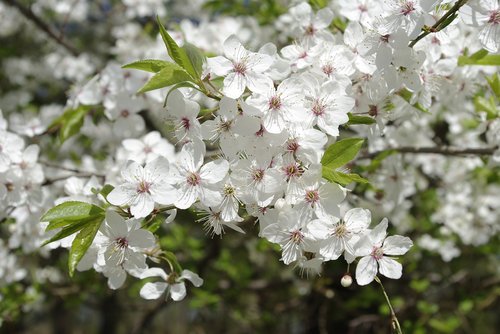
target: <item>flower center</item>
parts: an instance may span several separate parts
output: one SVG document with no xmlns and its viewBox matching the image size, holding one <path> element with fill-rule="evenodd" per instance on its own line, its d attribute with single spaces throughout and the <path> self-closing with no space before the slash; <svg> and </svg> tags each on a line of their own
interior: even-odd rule
<svg viewBox="0 0 500 334">
<path fill-rule="evenodd" d="M 181 127 L 185 129 L 185 130 L 189 130 L 191 125 L 190 126 L 190 121 L 187 117 L 183 117 L 182 119 L 181 117 Z"/>
<path fill-rule="evenodd" d="M 316 32 L 316 28 L 311 24 L 305 28 L 305 34 L 308 36 L 313 36 Z"/>
<path fill-rule="evenodd" d="M 375 259 L 378 260 L 380 260 L 383 256 L 384 255 L 383 250 L 381 247 L 374 246 L 370 255 Z"/>
<path fill-rule="evenodd" d="M 409 15 L 411 13 L 415 10 L 414 3 L 411 1 L 406 1 L 408 2 L 404 2 L 401 8 L 400 13 L 404 15 L 405 16 Z"/>
<path fill-rule="evenodd" d="M 500 24 L 500 9 L 495 10 L 491 11 L 490 10 L 489 17 L 488 23 L 495 25 Z"/>
<path fill-rule="evenodd" d="M 252 176 L 253 180 L 259 182 L 263 180 L 264 174 L 264 170 L 262 169 L 255 169 L 254 171 L 253 169 Z"/>
<path fill-rule="evenodd" d="M 291 153 L 296 153 L 300 146 L 296 140 L 289 140 L 287 143 L 287 151 Z"/>
<path fill-rule="evenodd" d="M 313 206 L 316 202 L 318 202 L 320 198 L 319 194 L 317 190 L 309 190 L 308 192 L 307 190 L 305 197 L 305 201 Z"/>
<path fill-rule="evenodd" d="M 118 248 L 123 249 L 128 247 L 128 240 L 124 237 L 119 237 L 115 239 L 115 243 Z"/>
<path fill-rule="evenodd" d="M 125 109 L 121 111 L 120 115 L 124 118 L 126 118 L 130 116 L 130 112 L 127 110 Z"/>
<path fill-rule="evenodd" d="M 137 192 L 140 193 L 149 193 L 150 191 L 150 185 L 149 183 L 145 181 L 140 181 L 137 187 Z"/>
<path fill-rule="evenodd" d="M 277 111 L 280 109 L 281 109 L 282 104 L 281 99 L 278 95 L 275 95 L 270 98 L 268 102 L 268 107 L 270 110 Z"/>
<path fill-rule="evenodd" d="M 243 62 L 237 62 L 233 64 L 233 68 L 234 72 L 241 75 L 245 75 L 245 74 L 247 70 L 246 64 Z"/>
<path fill-rule="evenodd" d="M 225 185 L 223 191 L 225 196 L 230 196 L 234 195 L 235 191 L 235 188 L 229 185 Z"/>
<path fill-rule="evenodd" d="M 304 238 L 304 236 L 300 230 L 296 230 L 291 232 L 290 233 L 290 239 L 293 243 L 298 244 L 300 244 Z"/>
<path fill-rule="evenodd" d="M 327 64 L 322 67 L 322 70 L 325 75 L 329 76 L 334 72 L 334 68 L 331 64 Z"/>
<path fill-rule="evenodd" d="M 290 165 L 283 167 L 283 170 L 287 177 L 289 179 L 293 177 L 300 177 L 303 173 L 303 168 L 302 168 L 296 163 L 291 163 Z"/>
<path fill-rule="evenodd" d="M 341 223 L 336 226 L 334 230 L 333 235 L 337 236 L 338 238 L 342 238 L 346 237 L 349 233 L 349 232 L 344 223 Z"/>
<path fill-rule="evenodd" d="M 196 186 L 200 184 L 201 180 L 200 175 L 196 173 L 190 172 L 187 177 L 186 180 L 187 183 L 192 186 Z"/>
<path fill-rule="evenodd" d="M 326 106 L 318 100 L 315 100 L 314 102 L 311 110 L 314 115 L 316 116 L 320 116 L 324 115 L 326 110 Z"/>
</svg>

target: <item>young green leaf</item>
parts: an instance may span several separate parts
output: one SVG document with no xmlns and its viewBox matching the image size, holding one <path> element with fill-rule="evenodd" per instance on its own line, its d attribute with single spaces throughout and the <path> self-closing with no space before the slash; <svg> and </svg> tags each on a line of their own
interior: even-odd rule
<svg viewBox="0 0 500 334">
<path fill-rule="evenodd" d="M 357 174 L 353 173 L 343 173 L 335 170 L 335 169 L 328 166 L 322 166 L 322 176 L 326 179 L 331 182 L 341 184 L 339 185 L 346 186 L 352 182 L 363 183 L 369 183 L 369 181 Z"/>
<path fill-rule="evenodd" d="M 466 56 L 458 56 L 458 66 L 474 65 L 495 66 L 500 66 L 500 55 L 496 54 L 487 54 L 489 52 L 483 49 L 479 51 L 468 57 Z"/>
<path fill-rule="evenodd" d="M 170 86 L 182 82 L 187 82 L 192 80 L 189 74 L 183 69 L 179 66 L 173 63 L 168 63 L 168 66 L 166 66 L 153 76 L 137 93 L 141 93 Z"/>
<path fill-rule="evenodd" d="M 171 58 L 191 76 L 193 80 L 198 81 L 201 79 L 198 77 L 197 72 L 190 59 L 187 54 L 185 49 L 179 47 L 175 41 L 168 33 L 165 28 L 160 21 L 159 17 L 157 17 L 157 21 L 160 31 L 160 32 L 168 53 Z"/>
<path fill-rule="evenodd" d="M 195 78 L 201 78 L 203 70 L 203 65 L 206 61 L 206 58 L 202 51 L 198 48 L 192 44 L 186 42 L 182 48 L 183 49 L 184 49 L 192 65 L 196 75 Z"/>
<path fill-rule="evenodd" d="M 367 125 L 376 123 L 376 121 L 373 117 L 367 116 L 361 116 L 350 113 L 348 113 L 349 120 L 348 123 L 346 123 L 347 126 L 352 125 L 361 125 L 359 124 Z"/>
<path fill-rule="evenodd" d="M 340 140 L 333 144 L 328 147 L 321 161 L 322 166 L 327 166 L 334 169 L 338 168 L 346 164 L 352 160 L 356 155 L 359 151 L 365 139 L 359 138 L 348 138 L 346 139 Z"/>
<path fill-rule="evenodd" d="M 69 254 L 68 262 L 69 274 L 72 278 L 77 265 L 85 254 L 92 243 L 101 225 L 104 220 L 104 217 L 99 217 L 85 225 L 76 236 L 72 244 Z"/>
<path fill-rule="evenodd" d="M 96 219 L 96 215 L 91 217 L 83 220 L 77 221 L 64 221 L 65 225 L 52 227 L 51 230 L 57 227 L 63 227 L 62 229 L 51 238 L 43 243 L 42 243 L 41 247 L 42 247 L 52 242 L 62 239 L 75 233 L 79 231 L 90 221 L 92 221 Z M 61 224 L 56 224 L 59 225 Z"/>
<path fill-rule="evenodd" d="M 84 219 L 90 216 L 104 216 L 105 212 L 104 209 L 92 204 L 83 202 L 75 201 L 69 201 L 58 205 L 48 210 L 40 219 L 40 221 L 51 222 L 56 222 L 65 221 L 72 222 Z"/>
<path fill-rule="evenodd" d="M 158 72 L 169 64 L 171 64 L 171 62 L 165 61 L 163 60 L 147 59 L 146 60 L 142 60 L 127 64 L 122 66 L 122 68 L 127 69 L 135 69 L 149 72 L 156 73 Z"/>
<path fill-rule="evenodd" d="M 500 99 L 500 80 L 497 72 L 490 77 L 485 78 L 487 79 L 489 85 L 497 99 Z"/>
</svg>

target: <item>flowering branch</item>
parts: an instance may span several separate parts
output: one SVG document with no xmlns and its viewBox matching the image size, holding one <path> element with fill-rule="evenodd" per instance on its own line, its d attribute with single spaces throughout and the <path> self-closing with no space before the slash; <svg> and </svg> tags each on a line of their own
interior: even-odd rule
<svg viewBox="0 0 500 334">
<path fill-rule="evenodd" d="M 428 35 L 428 34 L 437 32 L 443 29 L 451 23 L 455 18 L 454 16 L 462 6 L 466 4 L 468 0 L 460 0 L 455 3 L 455 5 L 448 10 L 432 27 L 424 26 L 422 33 L 409 44 L 409 47 L 413 47 L 416 43 Z"/>
<path fill-rule="evenodd" d="M 16 0 L 6 0 L 6 3 L 19 10 L 20 13 L 27 19 L 35 24 L 39 28 L 47 34 L 50 38 L 63 47 L 74 56 L 78 56 L 79 52 L 75 47 L 71 45 L 67 42 L 63 40 L 62 35 L 58 36 L 52 29 L 33 12 L 30 8 L 23 5 Z"/>
<path fill-rule="evenodd" d="M 359 160 L 364 159 L 371 159 L 385 152 L 411 153 L 412 154 L 438 154 L 448 156 L 475 155 L 492 155 L 497 148 L 496 147 L 490 148 L 469 148 L 461 149 L 449 147 L 411 147 L 397 147 L 384 150 L 377 151 L 363 155 L 358 158 Z"/>
</svg>

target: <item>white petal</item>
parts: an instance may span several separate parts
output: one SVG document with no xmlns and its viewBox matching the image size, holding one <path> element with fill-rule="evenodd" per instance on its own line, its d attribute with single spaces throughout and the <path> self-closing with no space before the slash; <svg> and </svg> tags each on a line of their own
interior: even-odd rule
<svg viewBox="0 0 500 334">
<path fill-rule="evenodd" d="M 200 278 L 199 275 L 189 270 L 183 270 L 180 277 L 188 280 L 192 282 L 195 287 L 200 287 L 203 283 L 203 279 Z"/>
<path fill-rule="evenodd" d="M 106 213 L 106 221 L 111 230 L 111 235 L 114 237 L 126 237 L 128 233 L 127 223 L 126 225 L 124 218 L 122 217 L 117 213 L 109 209 Z"/>
<path fill-rule="evenodd" d="M 153 211 L 154 207 L 154 202 L 150 195 L 146 193 L 139 193 L 135 198 L 133 202 L 131 203 L 130 210 L 132 214 L 135 218 L 142 218 L 147 216 Z"/>
<path fill-rule="evenodd" d="M 167 280 L 168 277 L 166 273 L 163 269 L 157 267 L 153 267 L 143 271 L 139 277 L 139 278 L 143 279 L 149 277 L 160 277 L 164 280 Z"/>
<path fill-rule="evenodd" d="M 207 64 L 210 70 L 218 76 L 224 76 L 230 72 L 233 67 L 233 65 L 231 61 L 226 58 L 221 56 L 216 56 L 218 57 L 208 58 L 207 60 Z"/>
<path fill-rule="evenodd" d="M 121 206 L 129 204 L 133 200 L 137 194 L 137 190 L 135 186 L 129 183 L 124 184 L 120 185 L 115 188 L 108 194 L 107 199 L 110 203 L 114 205 Z"/>
<path fill-rule="evenodd" d="M 399 279 L 402 275 L 402 265 L 393 259 L 383 256 L 379 261 L 378 259 L 379 266 L 379 270 L 381 274 L 389 278 L 395 279 Z"/>
<path fill-rule="evenodd" d="M 155 238 L 153 234 L 149 231 L 142 229 L 131 231 L 128 238 L 128 245 L 131 247 L 136 247 L 145 249 L 153 247 L 155 244 Z"/>
<path fill-rule="evenodd" d="M 358 285 L 366 285 L 373 281 L 376 275 L 377 271 L 377 263 L 375 259 L 370 256 L 366 256 L 361 258 L 356 268 L 356 274 L 355 274 Z"/>
<path fill-rule="evenodd" d="M 184 283 L 182 282 L 180 283 L 174 284 L 170 286 L 170 292 L 171 296 L 174 301 L 179 301 L 185 298 L 186 294 L 186 288 Z"/>
<path fill-rule="evenodd" d="M 243 93 L 245 89 L 247 83 L 247 79 L 244 75 L 233 72 L 228 74 L 224 80 L 224 84 L 223 93 L 228 97 L 235 99 L 239 98 Z"/>
<path fill-rule="evenodd" d="M 115 290 L 121 287 L 124 283 L 126 279 L 126 272 L 120 267 L 116 267 L 107 272 L 108 278 L 108 284 L 109 288 Z"/>
<path fill-rule="evenodd" d="M 413 246 L 413 242 L 410 238 L 397 235 L 398 236 L 390 236 L 386 238 L 384 242 L 383 247 L 384 254 L 391 255 L 403 255 Z"/>
<path fill-rule="evenodd" d="M 387 218 L 384 218 L 370 233 L 370 238 L 374 245 L 381 246 L 384 239 L 385 239 L 386 235 L 386 231 L 388 226 L 388 222 Z"/>
<path fill-rule="evenodd" d="M 164 292 L 168 286 L 168 284 L 167 283 L 159 282 L 152 283 L 148 282 L 141 288 L 140 292 L 140 296 L 145 299 L 151 300 L 154 299 L 158 299 Z"/>
<path fill-rule="evenodd" d="M 218 160 L 209 162 L 201 168 L 200 173 L 201 178 L 203 183 L 213 184 L 218 182 L 222 180 L 227 175 L 229 168 L 229 163 L 223 159 Z"/>
<path fill-rule="evenodd" d="M 371 213 L 369 210 L 360 208 L 355 208 L 350 210 L 345 214 L 344 219 L 348 228 L 348 230 L 353 232 L 358 233 L 368 228 L 371 221 Z"/>
</svg>

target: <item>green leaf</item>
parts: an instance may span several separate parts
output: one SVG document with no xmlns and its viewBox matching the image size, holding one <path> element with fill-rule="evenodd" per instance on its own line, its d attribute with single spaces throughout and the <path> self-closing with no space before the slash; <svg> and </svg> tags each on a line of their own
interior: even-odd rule
<svg viewBox="0 0 500 334">
<path fill-rule="evenodd" d="M 348 113 L 349 119 L 348 123 L 345 124 L 348 125 L 355 125 L 362 124 L 367 125 L 376 123 L 376 120 L 373 118 L 369 116 L 361 116 L 350 113 Z"/>
<path fill-rule="evenodd" d="M 142 60 L 127 64 L 122 66 L 122 68 L 132 69 L 136 69 L 149 72 L 156 73 L 160 71 L 162 69 L 172 62 L 164 61 L 165 60 L 145 59 L 147 60 Z"/>
<path fill-rule="evenodd" d="M 331 182 L 341 184 L 339 185 L 346 186 L 352 182 L 363 183 L 365 184 L 370 182 L 369 181 L 357 174 L 353 173 L 345 173 L 337 171 L 335 169 L 328 166 L 322 166 L 322 177 Z"/>
<path fill-rule="evenodd" d="M 488 51 L 483 49 L 479 51 L 468 57 L 466 56 L 460 56 L 458 59 L 458 66 L 476 65 L 493 66 L 500 66 L 500 55 L 496 54 L 488 54 Z"/>
<path fill-rule="evenodd" d="M 94 220 L 87 223 L 83 229 L 77 234 L 72 244 L 69 254 L 68 265 L 69 270 L 69 274 L 72 278 L 77 265 L 85 254 L 92 243 L 105 217 L 99 217 Z"/>
<path fill-rule="evenodd" d="M 49 128 L 59 128 L 59 138 L 61 143 L 77 133 L 78 133 L 83 124 L 85 115 L 94 107 L 90 106 L 81 105 L 74 109 L 70 109 L 66 110 L 63 114 L 52 122 Z"/>
<path fill-rule="evenodd" d="M 483 49 L 481 49 L 470 56 L 469 58 L 476 61 L 481 59 L 488 55 L 489 52 L 487 50 Z"/>
<path fill-rule="evenodd" d="M 192 80 L 188 73 L 183 69 L 179 66 L 173 63 L 168 63 L 168 65 L 166 66 L 153 76 L 137 93 L 141 93 L 170 86 L 182 82 L 187 82 Z"/>
<path fill-rule="evenodd" d="M 491 76 L 492 77 L 486 78 L 494 94 L 497 98 L 498 99 L 500 99 L 500 80 L 497 72 Z"/>
<path fill-rule="evenodd" d="M 92 217 L 78 221 L 64 221 L 65 225 L 60 225 L 64 222 L 59 222 L 59 224 L 56 224 L 57 226 L 51 228 L 51 230 L 57 227 L 63 227 L 62 230 L 57 233 L 51 238 L 43 243 L 41 246 L 42 247 L 52 242 L 62 239 L 75 233 L 81 230 L 88 222 L 96 219 L 96 216 L 92 216 Z"/>
<path fill-rule="evenodd" d="M 346 139 L 340 140 L 333 144 L 328 147 L 321 161 L 322 166 L 327 166 L 333 169 L 335 169 L 344 165 L 351 161 L 356 155 L 359 151 L 365 139 L 359 138 L 348 138 Z"/>
<path fill-rule="evenodd" d="M 87 218 L 90 216 L 104 216 L 105 212 L 104 209 L 92 204 L 83 202 L 75 201 L 69 201 L 58 205 L 48 210 L 40 219 L 40 221 L 51 222 L 49 223 L 67 221 L 69 225 L 69 223 Z M 50 223 L 46 230 L 52 229 L 57 227 L 50 228 Z"/>
<path fill-rule="evenodd" d="M 477 112 L 486 112 L 487 116 L 486 114 L 488 120 L 496 119 L 498 114 L 498 111 L 493 96 L 492 97 L 491 95 L 489 100 L 481 96 L 476 96 L 474 99 L 474 104 L 476 113 Z"/>
<path fill-rule="evenodd" d="M 195 72 L 195 78 L 201 78 L 203 70 L 203 64 L 206 62 L 206 58 L 202 51 L 198 48 L 192 44 L 186 42 L 182 48 L 186 53 L 192 65 Z"/>
<path fill-rule="evenodd" d="M 197 81 L 201 78 L 197 76 L 197 72 L 190 59 L 187 54 L 185 49 L 179 47 L 175 41 L 168 33 L 165 28 L 160 21 L 159 17 L 157 17 L 157 21 L 160 31 L 160 32 L 168 53 L 171 58 L 191 76 L 193 80 Z"/>
</svg>

